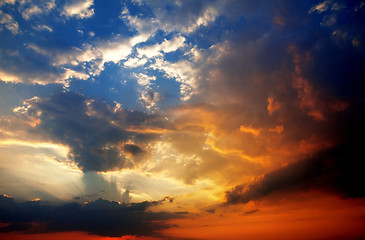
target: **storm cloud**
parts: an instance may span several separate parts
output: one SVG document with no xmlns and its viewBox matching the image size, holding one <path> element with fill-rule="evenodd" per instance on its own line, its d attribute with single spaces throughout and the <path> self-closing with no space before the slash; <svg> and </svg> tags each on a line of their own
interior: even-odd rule
<svg viewBox="0 0 365 240">
<path fill-rule="evenodd" d="M 73 202 L 60 205 L 52 205 L 46 202 L 39 201 L 21 202 L 16 202 L 14 198 L 0 195 L 0 221 L 6 224 L 0 228 L 0 232 L 7 232 L 22 231 L 29 233 L 63 232 L 70 231 L 82 231 L 102 236 L 119 237 L 125 235 L 152 236 L 158 236 L 157 231 L 171 227 L 162 221 L 174 218 L 181 218 L 182 214 L 178 214 L 163 212 L 151 212 L 148 208 L 154 206 L 161 204 L 164 200 L 148 202 L 133 203 L 129 204 L 100 199 L 83 205 Z"/>
<path fill-rule="evenodd" d="M 364 135 L 365 131 L 360 125 L 364 118 L 357 115 L 358 119 L 354 120 L 353 124 L 348 130 L 349 135 L 344 137 L 345 141 L 334 147 L 327 149 L 308 157 L 258 177 L 253 181 L 247 184 L 235 186 L 231 191 L 226 191 L 226 203 L 232 204 L 243 203 L 247 203 L 251 201 L 260 200 L 272 193 L 276 192 L 284 195 L 293 192 L 313 190 L 319 190 L 338 195 L 344 198 L 360 198 L 365 197 L 365 192 L 359 183 L 364 182 L 365 178 L 363 172 L 365 168 L 365 164 L 361 156 L 363 155 L 362 144 L 359 140 Z"/>
<path fill-rule="evenodd" d="M 140 112 L 127 110 L 117 106 L 112 106 L 100 101 L 89 99 L 80 94 L 74 92 L 66 91 L 54 94 L 48 98 L 33 98 L 27 102 L 26 110 L 20 112 L 25 116 L 39 122 L 32 130 L 33 133 L 41 135 L 55 142 L 64 144 L 70 147 L 69 157 L 84 171 L 105 171 L 115 169 L 119 169 L 132 166 L 132 162 L 126 159 L 124 152 L 132 153 L 134 155 L 142 152 L 141 148 L 137 145 L 126 144 L 123 148 L 123 143 L 130 141 L 134 141 L 137 134 L 128 131 L 127 128 L 131 126 L 135 126 L 152 124 L 157 125 L 162 121 L 157 115 L 150 115 Z M 138 134 L 138 139 L 144 139 L 142 134 Z"/>
</svg>

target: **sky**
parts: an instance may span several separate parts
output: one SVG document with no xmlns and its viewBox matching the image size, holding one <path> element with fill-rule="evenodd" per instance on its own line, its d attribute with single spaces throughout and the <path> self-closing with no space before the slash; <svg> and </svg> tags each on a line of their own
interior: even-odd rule
<svg viewBox="0 0 365 240">
<path fill-rule="evenodd" d="M 0 238 L 23 240 L 67 239 L 104 240 L 124 239 L 155 240 L 161 239 L 182 240 L 246 239 L 250 240 L 291 239 L 316 240 L 365 238 L 365 202 L 363 149 L 365 130 L 365 1 L 325 0 L 198 0 L 110 0 L 0 0 Z"/>
</svg>

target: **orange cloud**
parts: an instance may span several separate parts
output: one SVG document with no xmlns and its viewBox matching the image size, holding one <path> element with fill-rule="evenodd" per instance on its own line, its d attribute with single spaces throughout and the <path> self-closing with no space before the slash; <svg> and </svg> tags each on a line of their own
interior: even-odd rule
<svg viewBox="0 0 365 240">
<path fill-rule="evenodd" d="M 267 108 L 269 115 L 271 115 L 276 111 L 280 109 L 280 104 L 277 100 L 276 102 L 273 97 L 268 97 L 268 101 L 267 99 L 268 103 Z"/>
<path fill-rule="evenodd" d="M 270 132 L 274 132 L 280 134 L 284 131 L 284 126 L 283 125 L 279 125 L 274 128 L 269 129 Z"/>
<path fill-rule="evenodd" d="M 247 126 L 241 125 L 240 127 L 240 131 L 245 133 L 249 133 L 255 136 L 255 137 L 259 136 L 259 135 L 261 131 L 261 129 L 259 129 Z"/>
</svg>

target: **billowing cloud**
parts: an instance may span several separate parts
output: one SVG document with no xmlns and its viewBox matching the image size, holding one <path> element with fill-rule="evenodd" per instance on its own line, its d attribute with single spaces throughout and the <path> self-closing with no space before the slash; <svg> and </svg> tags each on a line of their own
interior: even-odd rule
<svg viewBox="0 0 365 240">
<path fill-rule="evenodd" d="M 126 128 L 143 124 L 154 118 L 146 114 L 111 106 L 101 102 L 86 98 L 79 94 L 71 92 L 53 94 L 50 98 L 34 98 L 26 102 L 26 106 L 17 110 L 18 113 L 32 119 L 39 119 L 38 123 L 34 125 L 34 131 L 48 138 L 52 141 L 59 142 L 70 147 L 70 157 L 79 167 L 85 171 L 104 171 L 132 166 L 133 164 L 123 155 L 123 142 L 134 141 L 135 134 L 128 132 Z M 124 147 L 129 152 L 138 147 L 136 144 L 134 148 L 130 147 Z"/>
<path fill-rule="evenodd" d="M 159 236 L 158 231 L 171 227 L 162 221 L 174 218 L 181 218 L 181 215 L 167 212 L 151 212 L 148 208 L 161 204 L 164 200 L 158 201 L 135 203 L 130 204 L 122 203 L 100 199 L 82 205 L 74 202 L 56 206 L 43 201 L 20 202 L 16 202 L 15 199 L 1 194 L 0 199 L 0 211 L 2 212 L 0 219 L 5 224 L 0 228 L 0 232 L 8 232 L 21 231 L 29 233 L 59 232 L 72 231 L 82 231 L 102 236 L 119 237 L 126 235 L 149 236 Z"/>
</svg>

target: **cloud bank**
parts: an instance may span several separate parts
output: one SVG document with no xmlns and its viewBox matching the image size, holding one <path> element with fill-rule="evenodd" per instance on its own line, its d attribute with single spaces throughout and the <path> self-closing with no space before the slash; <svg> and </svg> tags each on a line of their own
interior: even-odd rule
<svg viewBox="0 0 365 240">
<path fill-rule="evenodd" d="M 158 201 L 135 203 L 130 204 L 122 203 L 101 199 L 83 204 L 74 203 L 70 203 L 59 205 L 52 205 L 46 202 L 39 201 L 21 202 L 16 202 L 14 198 L 0 195 L 0 219 L 5 225 L 0 228 L 0 232 L 9 232 L 20 231 L 28 233 L 39 233 L 56 232 L 79 231 L 87 232 L 101 236 L 120 237 L 126 235 L 149 236 L 159 236 L 158 231 L 171 227 L 162 221 L 174 218 L 181 218 L 181 215 L 167 212 L 154 212 L 148 211 L 149 207 L 155 206 L 161 204 L 164 200 Z"/>
</svg>

